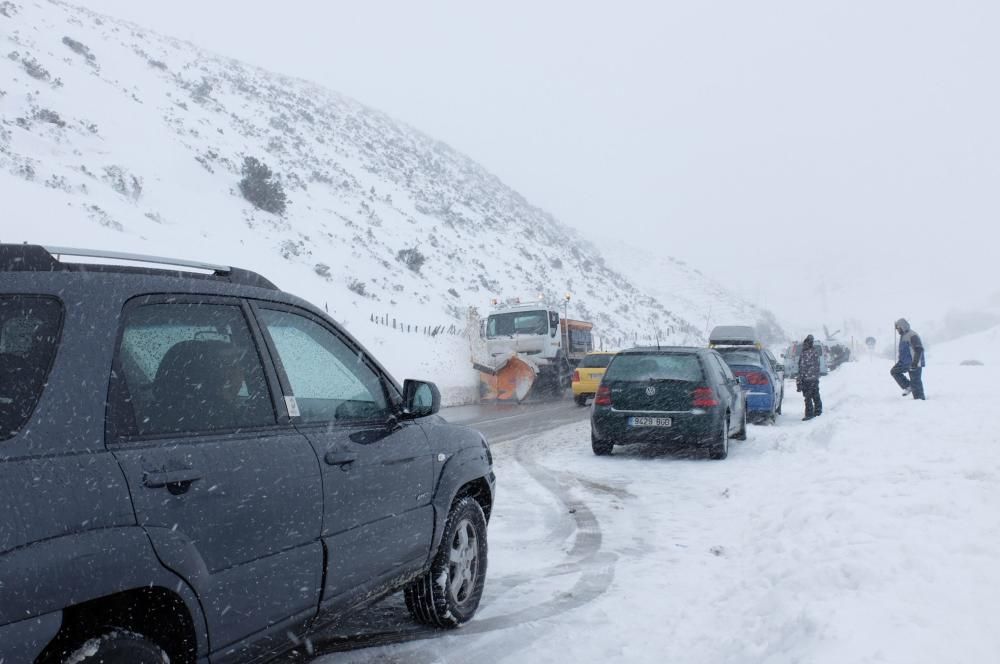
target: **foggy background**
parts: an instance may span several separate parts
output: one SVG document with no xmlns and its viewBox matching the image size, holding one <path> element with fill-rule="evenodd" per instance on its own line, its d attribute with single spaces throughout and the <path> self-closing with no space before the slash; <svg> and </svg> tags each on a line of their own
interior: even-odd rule
<svg viewBox="0 0 1000 664">
<path fill-rule="evenodd" d="M 221 0 L 138 3 L 133 0 L 84 0 L 86 6 L 270 69 L 320 83 L 385 112 L 463 151 L 594 242 L 627 242 L 685 259 L 755 302 L 772 309 L 797 333 L 854 321 L 853 331 L 888 340 L 893 319 L 906 315 L 920 331 L 1000 321 L 1000 284 L 995 274 L 1000 165 L 1000 94 L 995 73 L 1000 57 L 1000 2 L 646 2 L 512 1 L 482 5 L 453 0 L 418 3 Z"/>
</svg>

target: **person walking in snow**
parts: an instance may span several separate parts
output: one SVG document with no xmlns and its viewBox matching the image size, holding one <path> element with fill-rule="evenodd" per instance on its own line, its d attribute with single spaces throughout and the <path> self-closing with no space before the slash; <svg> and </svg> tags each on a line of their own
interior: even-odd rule
<svg viewBox="0 0 1000 664">
<path fill-rule="evenodd" d="M 897 383 L 903 390 L 902 396 L 906 397 L 912 394 L 914 399 L 925 400 L 924 387 L 922 381 L 922 369 L 925 365 L 924 348 L 920 337 L 910 326 L 906 318 L 901 318 L 895 322 L 895 329 L 900 335 L 897 363 L 892 368 L 890 373 Z M 903 375 L 909 373 L 909 378 Z"/>
<path fill-rule="evenodd" d="M 820 368 L 820 349 L 815 347 L 813 335 L 809 334 L 803 342 L 799 358 L 798 373 L 796 380 L 797 391 L 801 392 L 805 400 L 805 414 L 802 421 L 807 421 L 822 414 L 822 403 L 819 390 Z"/>
</svg>

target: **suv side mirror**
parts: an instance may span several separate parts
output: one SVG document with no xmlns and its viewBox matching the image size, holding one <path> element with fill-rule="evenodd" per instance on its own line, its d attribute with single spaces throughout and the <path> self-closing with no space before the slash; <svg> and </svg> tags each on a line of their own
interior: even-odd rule
<svg viewBox="0 0 1000 664">
<path fill-rule="evenodd" d="M 404 381 L 403 392 L 403 407 L 405 415 L 410 418 L 416 418 L 425 417 L 439 412 L 441 403 L 440 391 L 434 383 L 410 379 Z"/>
</svg>

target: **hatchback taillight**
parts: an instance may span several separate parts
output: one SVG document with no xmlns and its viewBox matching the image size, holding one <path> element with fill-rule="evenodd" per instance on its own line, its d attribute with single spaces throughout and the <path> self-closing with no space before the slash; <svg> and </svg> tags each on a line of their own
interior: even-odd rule
<svg viewBox="0 0 1000 664">
<path fill-rule="evenodd" d="M 574 370 L 572 377 L 572 382 L 576 382 L 576 383 L 580 382 L 580 374 L 578 370 Z"/>
<path fill-rule="evenodd" d="M 694 390 L 692 405 L 695 408 L 705 408 L 718 406 L 719 402 L 714 391 L 711 387 L 699 387 Z"/>
<path fill-rule="evenodd" d="M 609 387 L 603 385 L 599 387 L 594 400 L 594 405 L 599 406 L 612 406 L 611 392 Z"/>
<path fill-rule="evenodd" d="M 736 375 L 745 378 L 747 383 L 751 385 L 769 385 L 769 380 L 766 374 L 762 372 L 735 372 Z"/>
</svg>

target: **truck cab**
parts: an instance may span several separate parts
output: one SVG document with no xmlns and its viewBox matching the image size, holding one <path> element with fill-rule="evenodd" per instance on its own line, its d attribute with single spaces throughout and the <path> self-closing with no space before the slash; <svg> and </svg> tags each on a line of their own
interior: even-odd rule
<svg viewBox="0 0 1000 664">
<path fill-rule="evenodd" d="M 559 311 L 542 301 L 528 302 L 513 299 L 503 303 L 494 302 L 494 309 L 483 323 L 481 332 L 485 342 L 485 356 L 474 359 L 474 367 L 481 372 L 481 398 L 485 400 L 523 400 L 533 391 L 546 391 L 557 396 L 570 385 L 571 373 L 587 353 L 593 350 L 592 323 L 561 318 Z"/>
</svg>

